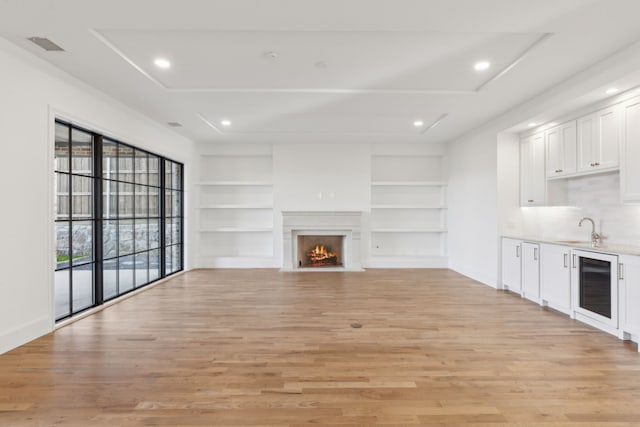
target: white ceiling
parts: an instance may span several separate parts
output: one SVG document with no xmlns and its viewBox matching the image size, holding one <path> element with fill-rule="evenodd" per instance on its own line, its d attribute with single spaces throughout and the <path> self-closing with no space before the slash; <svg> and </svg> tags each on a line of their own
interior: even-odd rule
<svg viewBox="0 0 640 427">
<path fill-rule="evenodd" d="M 640 39 L 640 0 L 169 0 L 112 0 L 105 2 L 81 0 L 0 0 L 0 35 L 162 123 L 178 121 L 185 126 L 176 130 L 197 142 L 230 141 L 445 142 L 464 134 Z M 46 52 L 25 39 L 32 36 L 47 37 L 64 48 L 66 52 Z M 158 69 L 152 62 L 158 57 L 168 58 L 173 64 L 169 70 Z M 492 66 L 484 72 L 474 71 L 473 64 L 479 60 L 489 60 Z M 220 125 L 223 118 L 233 122 L 228 128 Z M 425 122 L 419 129 L 413 126 L 415 119 Z"/>
</svg>

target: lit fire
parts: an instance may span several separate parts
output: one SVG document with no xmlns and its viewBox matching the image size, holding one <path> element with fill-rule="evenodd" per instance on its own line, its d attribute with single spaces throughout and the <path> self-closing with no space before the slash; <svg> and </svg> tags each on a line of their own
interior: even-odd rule
<svg viewBox="0 0 640 427">
<path fill-rule="evenodd" d="M 324 245 L 317 245 L 309 254 L 309 258 L 312 263 L 320 263 L 337 262 L 337 254 L 328 250 Z"/>
</svg>

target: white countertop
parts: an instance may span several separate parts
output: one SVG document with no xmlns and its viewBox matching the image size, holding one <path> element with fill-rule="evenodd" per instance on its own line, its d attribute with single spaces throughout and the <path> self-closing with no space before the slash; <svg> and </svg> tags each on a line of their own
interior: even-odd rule
<svg viewBox="0 0 640 427">
<path fill-rule="evenodd" d="M 536 237 L 524 236 L 502 236 L 502 237 L 519 240 L 530 242 L 552 244 L 564 246 L 578 249 L 582 249 L 597 252 L 614 254 L 615 255 L 620 254 L 640 256 L 640 247 L 636 246 L 619 245 L 603 243 L 597 247 L 592 247 L 591 242 L 585 241 L 563 240 L 555 240 Z"/>
</svg>

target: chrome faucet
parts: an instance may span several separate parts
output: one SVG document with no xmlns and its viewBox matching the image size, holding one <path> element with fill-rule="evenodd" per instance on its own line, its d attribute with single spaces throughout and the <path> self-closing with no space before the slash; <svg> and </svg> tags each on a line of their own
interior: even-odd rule
<svg viewBox="0 0 640 427">
<path fill-rule="evenodd" d="M 599 246 L 601 242 L 601 238 L 600 234 L 596 233 L 595 228 L 595 223 L 592 218 L 585 217 L 580 220 L 580 221 L 578 225 L 581 227 L 583 222 L 586 220 L 586 221 L 590 221 L 592 225 L 591 238 L 591 243 L 592 247 L 597 247 Z"/>
</svg>

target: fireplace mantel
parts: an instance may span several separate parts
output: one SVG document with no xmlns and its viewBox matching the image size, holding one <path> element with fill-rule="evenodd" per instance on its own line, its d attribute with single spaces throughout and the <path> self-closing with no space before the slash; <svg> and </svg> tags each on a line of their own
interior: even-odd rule
<svg viewBox="0 0 640 427">
<path fill-rule="evenodd" d="M 283 233 L 283 262 L 282 271 L 363 271 L 361 261 L 361 233 L 362 211 L 282 211 L 283 223 L 282 227 Z M 301 269 L 297 267 L 297 235 L 319 234 L 344 236 L 344 266 L 335 268 L 307 268 Z"/>
</svg>

